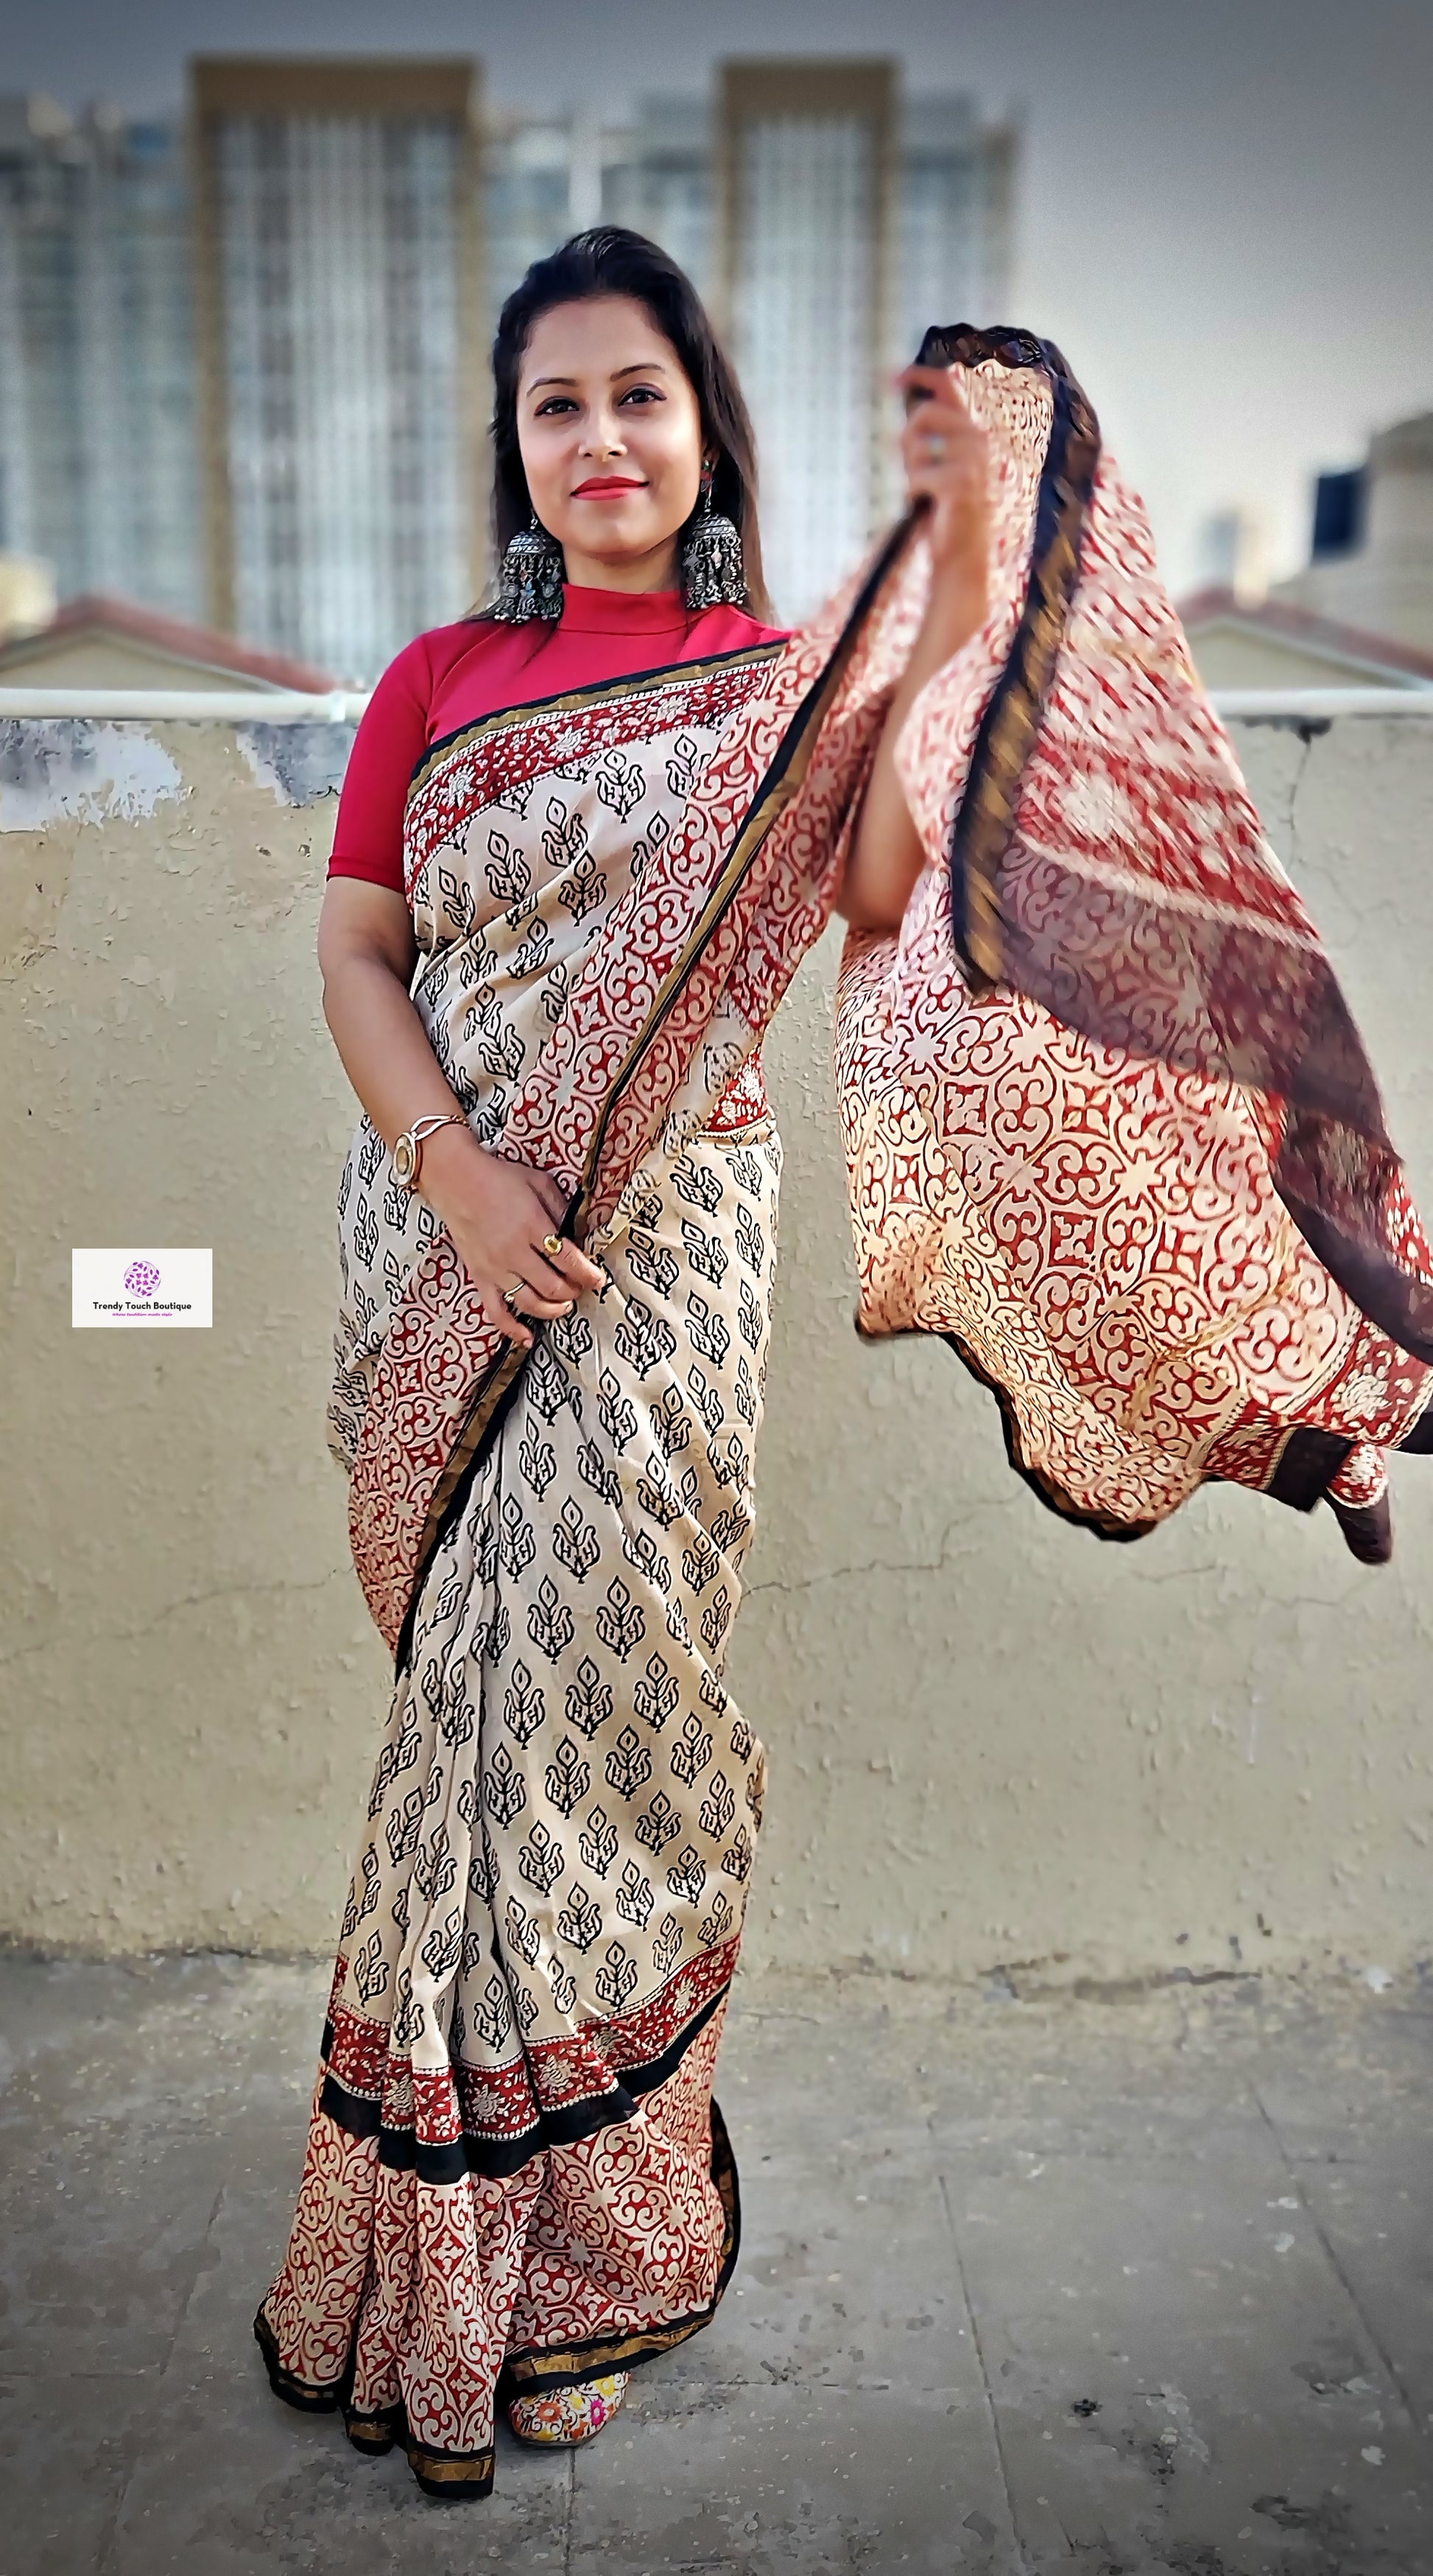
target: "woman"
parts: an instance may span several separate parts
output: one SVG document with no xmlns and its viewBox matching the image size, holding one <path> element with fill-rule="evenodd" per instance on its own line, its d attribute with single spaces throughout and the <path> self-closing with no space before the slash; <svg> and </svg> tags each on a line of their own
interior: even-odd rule
<svg viewBox="0 0 1433 2576">
<path fill-rule="evenodd" d="M 327 1020 L 365 1110 L 340 1182 L 344 1290 L 330 1419 L 360 1582 L 396 1663 L 394 1695 L 345 1916 L 293 2235 L 255 2324 L 275 2391 L 298 2407 L 340 2407 L 357 2448 L 404 2446 L 421 2487 L 447 2499 L 489 2491 L 495 2404 L 526 2440 L 586 2440 L 611 2418 L 632 2368 L 710 2320 L 738 2249 L 736 2173 L 711 2084 L 761 1814 L 765 1752 L 722 1680 L 752 1516 L 752 1459 L 764 1384 L 780 1149 L 761 1085 L 759 1039 L 836 902 L 851 921 L 837 1039 L 866 1330 L 942 1331 L 1001 1393 L 1014 1458 L 1049 1500 L 1108 1534 L 1136 1535 L 1212 1474 L 1310 1501 L 1418 1417 L 1428 1394 L 1427 1274 L 1358 1048 L 1294 896 L 1250 833 L 1242 787 L 1139 550 L 1141 523 L 1056 352 L 1020 335 L 936 335 L 906 378 L 908 514 L 867 571 L 795 638 L 763 623 L 750 437 L 739 394 L 687 281 L 640 237 L 603 230 L 538 263 L 503 310 L 495 348 L 495 517 L 503 579 L 489 614 L 417 639 L 379 682 L 346 777 L 320 936 Z M 1138 746 L 1089 688 L 1133 592 L 1151 656 L 1123 653 L 1118 703 L 1142 706 Z M 1183 810 L 1202 818 L 1195 863 L 1130 784 L 1167 771 L 1178 741 Z M 1235 963 L 1278 951 L 1278 994 L 1234 1012 Z M 1315 1018 L 1341 1045 L 1298 1049 Z M 1059 1226 L 1084 1223 L 1073 1270 Z"/>
</svg>

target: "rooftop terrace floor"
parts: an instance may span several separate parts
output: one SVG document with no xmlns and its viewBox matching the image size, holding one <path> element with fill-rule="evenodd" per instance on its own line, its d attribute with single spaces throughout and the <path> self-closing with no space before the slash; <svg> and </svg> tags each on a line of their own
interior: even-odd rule
<svg viewBox="0 0 1433 2576">
<path fill-rule="evenodd" d="M 1093 1996 L 1020 1993 L 1018 1975 L 979 1993 L 746 1983 L 735 2002 L 716 2083 L 740 2164 L 745 2234 L 734 2282 L 711 2328 L 634 2376 L 628 2405 L 589 2450 L 543 2457 L 501 2436 L 493 2497 L 453 2512 L 422 2498 L 401 2455 L 360 2459 L 335 2418 L 298 2416 L 271 2397 L 249 2329 L 289 2224 L 327 1980 L 325 1969 L 206 1957 L 107 1966 L 1 1962 L 0 2565 L 23 2576 L 446 2576 L 494 2567 L 563 2576 L 717 2576 L 717 2571 L 969 2571 L 974 2576 L 1428 2576 L 1433 2560 L 1433 1991 L 1230 1980 Z"/>
</svg>

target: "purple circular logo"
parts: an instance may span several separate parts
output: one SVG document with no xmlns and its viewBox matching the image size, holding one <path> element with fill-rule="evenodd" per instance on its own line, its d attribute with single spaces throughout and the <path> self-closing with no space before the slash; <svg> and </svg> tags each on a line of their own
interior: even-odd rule
<svg viewBox="0 0 1433 2576">
<path fill-rule="evenodd" d="M 124 1285 L 131 1294 L 140 1297 L 151 1297 L 160 1283 L 160 1273 L 155 1265 L 142 1259 L 137 1259 L 129 1265 L 124 1275 Z"/>
</svg>

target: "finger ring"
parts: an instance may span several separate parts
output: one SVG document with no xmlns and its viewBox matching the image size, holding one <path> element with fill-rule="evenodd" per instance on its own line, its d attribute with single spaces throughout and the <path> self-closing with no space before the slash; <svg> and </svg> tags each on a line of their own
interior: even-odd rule
<svg viewBox="0 0 1433 2576">
<path fill-rule="evenodd" d="M 551 1258 L 556 1259 L 560 1257 L 564 1248 L 561 1238 L 554 1233 L 550 1233 L 543 1238 L 541 1249 Z"/>
<path fill-rule="evenodd" d="M 503 1301 L 505 1305 L 512 1309 L 512 1302 L 517 1293 L 527 1284 L 523 1278 L 517 1277 L 502 1293 Z"/>
</svg>

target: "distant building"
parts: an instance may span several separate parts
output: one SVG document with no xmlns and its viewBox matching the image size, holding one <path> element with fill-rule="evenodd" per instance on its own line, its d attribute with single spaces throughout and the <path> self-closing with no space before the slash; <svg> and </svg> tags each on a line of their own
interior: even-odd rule
<svg viewBox="0 0 1433 2576">
<path fill-rule="evenodd" d="M 192 67 L 191 127 L 98 111 L 78 126 L 47 101 L 0 100 L 0 553 L 49 565 L 59 597 L 101 591 L 238 634 L 254 647 L 368 681 L 412 633 L 461 613 L 486 583 L 488 352 L 500 303 L 530 264 L 575 230 L 602 220 L 631 224 L 666 245 L 710 303 L 740 369 L 758 434 L 767 571 L 780 614 L 799 618 L 855 562 L 898 503 L 890 377 L 930 323 L 1006 319 L 1015 136 L 959 98 L 905 95 L 893 61 L 732 62 L 709 95 L 641 97 L 629 119 L 478 111 L 478 68 L 468 61 L 202 60 Z"/>
<path fill-rule="evenodd" d="M 1177 608 L 1199 676 L 1209 689 L 1352 687 L 1428 688 L 1433 685 L 1433 649 L 1425 650 L 1322 616 L 1275 593 L 1259 601 L 1240 597 L 1232 588 L 1215 584 L 1181 600 Z"/>
<path fill-rule="evenodd" d="M 354 680 L 369 680 L 414 632 L 459 615 L 475 593 L 483 554 L 476 512 L 483 416 L 484 332 L 474 66 L 467 62 L 305 60 L 199 60 L 193 70 L 210 611 L 215 623 L 271 650 L 310 657 Z"/>
<path fill-rule="evenodd" d="M 0 648 L 0 687 L 179 689 L 328 692 L 334 681 L 315 666 L 247 649 L 212 629 L 162 616 L 123 599 L 83 595 L 67 602 L 42 631 L 15 637 Z"/>
<path fill-rule="evenodd" d="M 202 598 L 189 206 L 183 130 L 164 120 L 132 121 L 100 108 L 78 125 L 51 101 L 0 97 L 0 549 L 47 562 L 60 595 L 103 586 L 175 613 L 195 613 Z"/>
<path fill-rule="evenodd" d="M 1390 426 L 1373 439 L 1365 466 L 1318 479 L 1311 560 L 1306 570 L 1274 586 L 1272 598 L 1419 650 L 1433 653 L 1433 415 L 1433 411 Z"/>
<path fill-rule="evenodd" d="M 766 573 L 781 615 L 799 618 L 853 565 L 898 502 L 889 375 L 914 354 L 929 323 L 1007 319 L 1016 136 L 1008 125 L 982 123 L 968 98 L 904 94 L 893 60 L 731 61 L 720 67 L 715 96 L 644 97 L 629 124 L 601 127 L 585 117 L 493 120 L 485 153 L 489 302 L 495 312 L 527 265 L 582 225 L 602 219 L 647 232 L 677 258 L 712 309 L 738 369 L 758 434 Z"/>
</svg>

